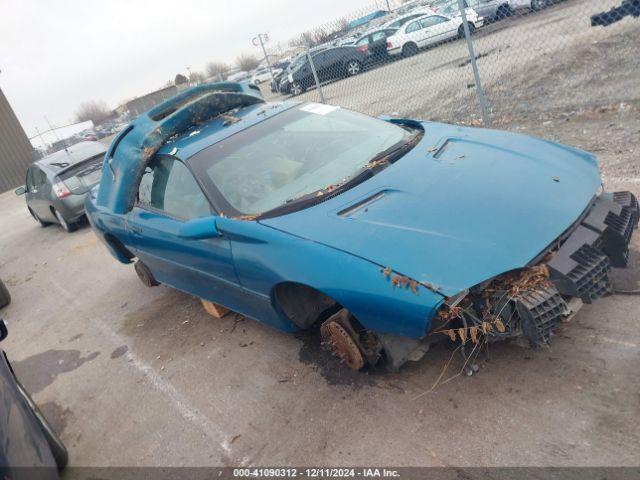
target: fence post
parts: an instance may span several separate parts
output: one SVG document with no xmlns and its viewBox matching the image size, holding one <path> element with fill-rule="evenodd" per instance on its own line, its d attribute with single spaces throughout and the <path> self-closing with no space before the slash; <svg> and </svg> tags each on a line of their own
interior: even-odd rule
<svg viewBox="0 0 640 480">
<path fill-rule="evenodd" d="M 318 89 L 321 103 L 325 104 L 325 99 L 323 93 L 317 74 L 312 58 L 310 54 L 309 46 L 308 42 L 305 42 L 305 46 L 306 54 L 308 60 L 313 74 L 317 89 Z"/>
<path fill-rule="evenodd" d="M 474 49 L 466 13 L 466 9 L 464 4 L 464 0 L 457 0 L 459 9 L 461 16 L 471 64 L 472 68 L 478 97 L 480 105 L 483 122 L 485 127 L 490 127 L 491 124 L 483 88 L 482 88 L 480 76 L 478 71 Z"/>
</svg>

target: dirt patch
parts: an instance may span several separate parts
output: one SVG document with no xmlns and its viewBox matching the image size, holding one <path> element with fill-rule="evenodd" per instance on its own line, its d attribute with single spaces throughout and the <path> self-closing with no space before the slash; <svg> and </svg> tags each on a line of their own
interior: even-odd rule
<svg viewBox="0 0 640 480">
<path fill-rule="evenodd" d="M 83 364 L 96 358 L 100 352 L 94 352 L 83 357 L 79 350 L 48 350 L 44 352 L 27 358 L 21 361 L 16 362 L 12 362 L 12 366 L 27 390 L 32 394 L 38 393 L 55 381 L 60 374 L 69 372 L 77 369 Z"/>
<path fill-rule="evenodd" d="M 39 408 L 55 432 L 60 436 L 65 430 L 69 420 L 72 416 L 72 411 L 68 408 L 64 408 L 52 401 L 39 405 Z"/>
<path fill-rule="evenodd" d="M 612 269 L 610 273 L 610 279 L 614 290 L 624 291 L 628 292 L 640 290 L 640 252 L 636 250 L 632 250 L 631 249 L 627 268 L 622 269 L 616 268 Z"/>
</svg>

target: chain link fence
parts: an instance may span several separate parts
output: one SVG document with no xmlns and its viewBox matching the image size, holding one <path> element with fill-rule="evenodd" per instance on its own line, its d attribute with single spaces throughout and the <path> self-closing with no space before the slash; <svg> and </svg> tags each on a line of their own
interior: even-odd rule
<svg viewBox="0 0 640 480">
<path fill-rule="evenodd" d="M 478 126 L 487 125 L 555 137 L 558 122 L 566 122 L 604 109 L 609 112 L 632 109 L 637 113 L 640 97 L 640 0 L 417 0 L 402 2 L 389 0 L 345 17 L 336 13 L 336 22 L 302 33 L 268 52 L 279 61 L 274 64 L 275 82 L 260 84 L 265 97 L 272 99 L 294 96 L 299 99 L 336 104 L 372 115 L 389 114 Z"/>
</svg>

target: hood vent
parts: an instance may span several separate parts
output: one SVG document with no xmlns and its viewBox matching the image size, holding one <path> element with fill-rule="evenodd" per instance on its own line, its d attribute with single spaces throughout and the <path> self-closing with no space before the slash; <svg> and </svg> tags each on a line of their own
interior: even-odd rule
<svg viewBox="0 0 640 480">
<path fill-rule="evenodd" d="M 362 200 L 361 200 L 338 212 L 338 215 L 342 217 L 352 217 L 360 212 L 364 210 L 370 205 L 383 197 L 387 194 L 387 191 L 380 191 Z"/>
</svg>

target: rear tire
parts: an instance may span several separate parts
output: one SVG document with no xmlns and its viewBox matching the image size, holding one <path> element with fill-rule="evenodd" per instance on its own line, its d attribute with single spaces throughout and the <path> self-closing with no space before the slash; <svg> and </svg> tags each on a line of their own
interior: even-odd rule
<svg viewBox="0 0 640 480">
<path fill-rule="evenodd" d="M 345 66 L 346 70 L 347 76 L 354 76 L 360 73 L 362 69 L 362 65 L 359 61 L 355 60 L 349 60 Z"/>
<path fill-rule="evenodd" d="M 11 301 L 11 297 L 9 292 L 7 288 L 4 283 L 0 279 L 0 308 L 2 308 L 10 304 Z"/>
<path fill-rule="evenodd" d="M 496 18 L 497 20 L 501 20 L 506 18 L 512 15 L 513 12 L 508 4 L 502 4 L 498 9 L 496 13 Z"/>
<path fill-rule="evenodd" d="M 301 83 L 297 81 L 294 81 L 291 85 L 290 91 L 291 95 L 296 96 L 302 94 L 305 90 Z"/>
<path fill-rule="evenodd" d="M 16 384 L 19 392 L 33 413 L 40 427 L 50 449 L 53 457 L 59 470 L 64 469 L 68 463 L 68 452 L 65 446 L 30 396 L 19 381 L 16 380 Z"/>
<path fill-rule="evenodd" d="M 402 48 L 402 55 L 405 57 L 409 57 L 415 55 L 420 51 L 415 43 L 407 43 L 409 44 L 405 44 Z"/>
<path fill-rule="evenodd" d="M 458 37 L 460 38 L 465 38 L 464 25 L 460 25 L 458 31 Z M 475 31 L 475 27 L 474 23 L 469 21 L 468 23 L 470 35 L 472 35 Z"/>
<path fill-rule="evenodd" d="M 141 280 L 144 285 L 148 287 L 152 287 L 160 285 L 160 284 L 155 278 L 153 274 L 147 266 L 141 260 L 137 260 L 134 267 L 139 279 Z"/>
<path fill-rule="evenodd" d="M 74 232 L 77 228 L 77 226 L 75 223 L 71 223 L 67 221 L 61 213 L 54 209 L 54 213 L 63 230 L 68 233 Z"/>
</svg>

